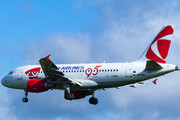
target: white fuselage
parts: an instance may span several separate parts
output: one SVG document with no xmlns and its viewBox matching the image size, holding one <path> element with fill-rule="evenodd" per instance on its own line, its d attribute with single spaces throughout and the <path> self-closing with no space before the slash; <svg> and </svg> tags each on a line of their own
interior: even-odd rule
<svg viewBox="0 0 180 120">
<path fill-rule="evenodd" d="M 80 88 L 76 86 L 71 86 L 71 89 L 89 89 L 87 88 L 101 89 L 106 88 L 117 87 L 121 86 L 135 83 L 163 75 L 176 70 L 176 65 L 166 64 L 160 64 L 163 68 L 159 70 L 147 71 L 145 69 L 146 65 L 146 61 L 135 61 L 137 62 L 125 63 L 99 63 L 93 64 L 95 63 L 89 64 L 56 64 L 60 71 L 61 71 L 67 76 L 81 82 L 82 81 L 87 81 L 87 85 L 86 83 Z M 11 88 L 20 89 L 27 89 L 27 81 L 31 79 L 38 78 L 45 78 L 45 76 L 42 70 L 40 65 L 27 65 L 29 66 L 24 66 L 16 68 L 7 75 L 1 81 L 3 85 Z M 55 89 L 64 89 L 63 87 L 63 83 L 58 83 L 60 84 L 57 84 Z M 87 80 L 96 82 L 99 86 L 94 86 L 89 83 Z"/>
</svg>

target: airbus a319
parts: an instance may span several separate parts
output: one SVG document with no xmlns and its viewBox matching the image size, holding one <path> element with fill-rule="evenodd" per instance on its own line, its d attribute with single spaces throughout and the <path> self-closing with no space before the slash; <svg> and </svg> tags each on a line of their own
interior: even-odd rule
<svg viewBox="0 0 180 120">
<path fill-rule="evenodd" d="M 44 92 L 50 89 L 58 89 L 64 91 L 64 98 L 67 100 L 74 100 L 84 98 L 89 95 L 93 95 L 91 96 L 88 103 L 96 105 L 98 103 L 98 99 L 95 96 L 95 91 L 101 89 L 105 90 L 107 88 L 117 88 L 128 85 L 135 88 L 135 83 L 141 84 L 146 80 L 160 76 L 178 70 L 178 66 L 171 64 L 166 64 L 166 57 L 168 56 L 168 52 L 170 47 L 172 36 L 174 31 L 170 24 L 164 27 L 150 44 L 140 57 L 139 59 L 133 62 L 125 63 L 103 63 L 81 64 L 55 64 L 49 59 L 50 55 L 46 57 L 39 60 L 40 65 L 31 65 L 19 67 L 13 70 L 0 81 L 4 86 L 15 89 L 21 89 L 25 91 L 25 97 L 21 100 L 24 102 L 28 102 L 28 92 L 38 93 L 40 92 Z M 156 83 L 157 79 L 152 82 Z"/>
</svg>

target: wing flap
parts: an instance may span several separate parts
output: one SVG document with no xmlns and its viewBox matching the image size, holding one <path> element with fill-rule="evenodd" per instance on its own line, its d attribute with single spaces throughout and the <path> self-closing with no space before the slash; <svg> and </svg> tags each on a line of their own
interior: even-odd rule
<svg viewBox="0 0 180 120">
<path fill-rule="evenodd" d="M 100 85 L 96 82 L 91 80 L 87 80 L 81 79 L 83 80 L 79 79 L 77 79 L 75 80 L 81 83 L 81 87 L 85 87 L 86 88 L 91 87 L 95 87 Z"/>
</svg>

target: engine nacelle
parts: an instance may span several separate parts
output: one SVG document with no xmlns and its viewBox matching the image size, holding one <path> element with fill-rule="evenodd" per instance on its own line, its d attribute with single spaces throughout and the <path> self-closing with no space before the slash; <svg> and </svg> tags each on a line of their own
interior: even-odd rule
<svg viewBox="0 0 180 120">
<path fill-rule="evenodd" d="M 74 96 L 73 100 L 74 99 L 77 100 L 75 99 L 80 99 L 84 98 L 89 95 L 92 95 L 94 93 L 92 91 L 84 90 L 82 91 L 70 91 L 70 94 L 71 92 Z M 65 90 L 65 94 L 69 91 Z"/>
<path fill-rule="evenodd" d="M 27 84 L 27 88 L 29 92 L 33 92 L 37 93 L 47 91 L 47 90 L 55 87 L 55 85 L 51 83 L 50 83 L 45 79 L 32 79 L 28 81 Z"/>
</svg>

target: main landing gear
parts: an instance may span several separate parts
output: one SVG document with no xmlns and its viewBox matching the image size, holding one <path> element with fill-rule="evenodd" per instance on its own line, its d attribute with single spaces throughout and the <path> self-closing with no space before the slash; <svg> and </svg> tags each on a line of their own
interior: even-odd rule
<svg viewBox="0 0 180 120">
<path fill-rule="evenodd" d="M 94 92 L 92 96 L 89 100 L 89 103 L 92 104 L 97 105 L 98 103 L 98 99 L 94 97 Z"/>
<path fill-rule="evenodd" d="M 65 90 L 64 98 L 67 100 L 73 100 L 74 98 L 77 99 L 81 99 L 87 96 L 87 95 L 91 95 L 93 96 L 89 99 L 89 103 L 92 104 L 97 105 L 98 103 L 98 99 L 94 97 L 94 91 L 91 91 L 90 94 L 86 94 L 86 95 L 82 97 L 82 93 L 83 95 L 82 90 L 81 92 L 80 90 L 81 94 L 76 93 L 78 94 L 74 93 L 73 93 L 66 91 Z M 80 98 L 80 96 L 81 96 L 81 97 Z"/>
<path fill-rule="evenodd" d="M 70 93 L 70 87 L 69 83 L 65 83 L 63 86 L 66 90 L 68 92 L 65 92 L 64 97 L 66 100 L 73 100 L 74 98 L 74 94 Z"/>
<path fill-rule="evenodd" d="M 67 92 L 64 94 L 64 98 L 67 100 L 73 100 L 74 98 L 74 94 Z"/>
<path fill-rule="evenodd" d="M 28 103 L 28 97 L 27 99 L 28 94 L 28 90 L 26 89 L 24 89 L 25 93 L 24 95 L 26 96 L 23 98 L 22 97 L 22 101 L 26 103 L 27 101 Z"/>
</svg>

